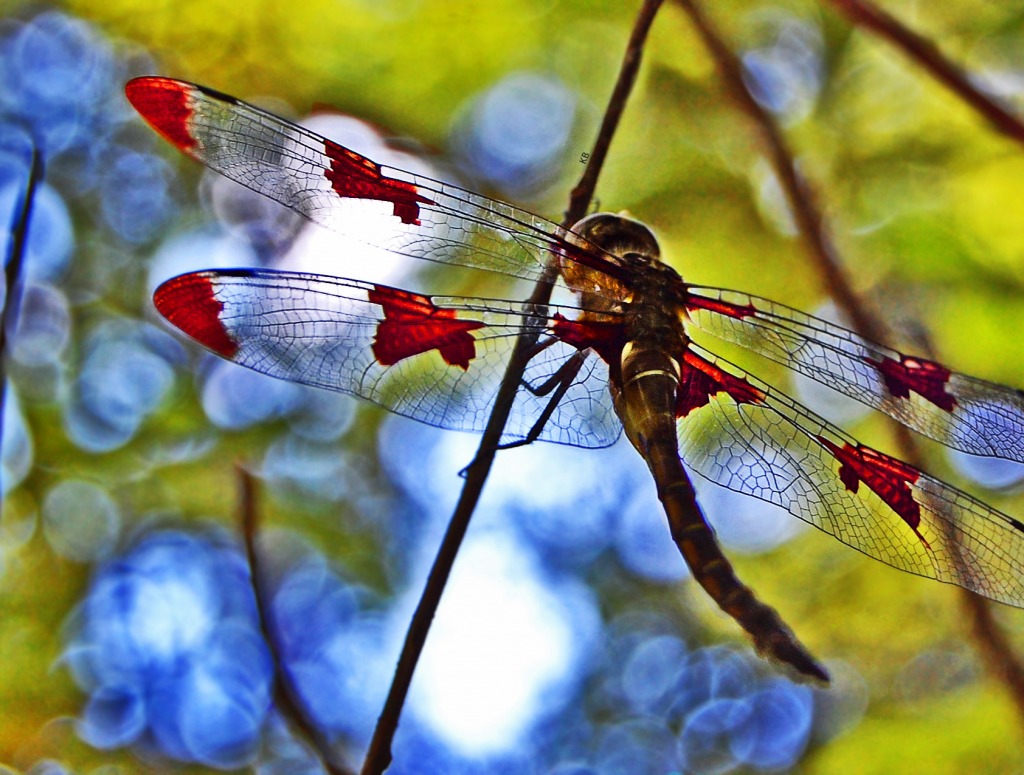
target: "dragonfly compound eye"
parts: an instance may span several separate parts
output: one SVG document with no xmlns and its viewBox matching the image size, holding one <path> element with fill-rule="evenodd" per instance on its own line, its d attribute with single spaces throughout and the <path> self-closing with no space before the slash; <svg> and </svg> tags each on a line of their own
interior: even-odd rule
<svg viewBox="0 0 1024 775">
<path fill-rule="evenodd" d="M 582 219 L 575 224 L 572 231 L 610 254 L 623 257 L 631 253 L 651 257 L 656 259 L 660 258 L 660 248 L 654 235 L 646 225 L 629 217 L 611 213 L 596 213 Z"/>
</svg>

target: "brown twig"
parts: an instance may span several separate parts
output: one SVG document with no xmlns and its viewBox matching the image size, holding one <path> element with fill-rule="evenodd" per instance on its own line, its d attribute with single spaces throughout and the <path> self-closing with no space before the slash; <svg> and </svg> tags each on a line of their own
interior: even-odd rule
<svg viewBox="0 0 1024 775">
<path fill-rule="evenodd" d="M 11 235 L 10 249 L 5 266 L 6 289 L 3 313 L 0 317 L 0 441 L 3 437 L 4 419 L 7 396 L 6 358 L 9 332 L 15 330 L 20 309 L 21 297 L 21 279 L 27 248 L 29 229 L 36 191 L 44 175 L 44 165 L 38 148 L 33 147 L 25 191 L 19 207 L 15 212 L 10 231 Z M 0 503 L 2 503 L 2 482 L 0 482 Z"/>
<path fill-rule="evenodd" d="M 852 321 L 857 331 L 868 340 L 885 341 L 885 325 L 861 303 L 838 259 L 838 254 L 830 238 L 811 186 L 798 173 L 793 158 L 775 122 L 753 99 L 743 83 L 741 65 L 695 0 L 675 0 L 689 15 L 715 61 L 725 86 L 738 105 L 750 118 L 768 152 L 769 158 L 786 194 L 809 252 L 812 264 L 817 270 L 829 294 Z M 971 618 L 974 636 L 990 668 L 1008 687 L 1020 714 L 1024 716 L 1024 669 L 992 618 L 988 601 L 966 590 L 962 590 L 961 604 Z M 921 454 L 914 439 L 903 425 L 893 424 L 903 458 L 920 469 Z M 838 3 L 855 4 L 858 0 L 833 0 Z"/>
<path fill-rule="evenodd" d="M 585 215 L 596 189 L 596 183 L 630 94 L 641 62 L 644 43 L 657 12 L 664 0 L 645 0 L 635 22 L 620 69 L 619 75 L 605 112 L 600 130 L 588 160 L 588 164 L 579 182 L 571 192 L 569 206 L 562 226 L 569 228 Z"/>
<path fill-rule="evenodd" d="M 966 593 L 960 597 L 961 607 L 970 620 L 972 631 L 991 673 L 1005 685 L 1009 687 L 1019 713 L 1024 716 L 1024 670 L 1005 634 L 993 618 L 992 608 L 985 599 L 977 595 Z"/>
<path fill-rule="evenodd" d="M 331 745 L 308 715 L 288 675 L 279 652 L 275 635 L 276 630 L 266 594 L 260 555 L 257 549 L 258 521 L 258 511 L 256 501 L 256 483 L 250 472 L 240 463 L 235 467 L 239 488 L 239 520 L 245 545 L 255 603 L 261 631 L 271 657 L 274 672 L 273 685 L 274 702 L 282 717 L 307 743 L 319 759 L 322 766 L 331 775 L 354 775 L 353 771 L 335 761 Z"/>
<path fill-rule="evenodd" d="M 696 0 L 676 0 L 691 18 L 704 43 L 714 59 L 723 83 L 735 103 L 752 121 L 766 150 L 774 171 L 778 177 L 792 209 L 796 223 L 810 251 L 813 262 L 819 272 L 828 292 L 847 313 L 859 333 L 874 341 L 884 340 L 886 331 L 882 323 L 869 314 L 857 298 L 839 260 L 837 251 L 828 233 L 813 191 L 800 174 L 776 123 L 753 98 L 744 84 L 741 65 Z"/>
<path fill-rule="evenodd" d="M 392 759 L 391 747 L 412 678 L 439 602 L 500 442 L 501 437 L 537 337 L 524 335 L 517 341 L 475 459 L 466 471 L 466 479 L 457 505 L 436 556 L 419 602 L 410 623 L 391 687 L 374 731 L 362 770 L 362 775 L 378 775 L 386 770 Z M 566 227 L 570 226 L 584 214 L 592 197 L 602 162 L 635 79 L 643 46 L 652 20 L 663 0 L 646 0 L 637 18 L 604 121 L 581 184 L 574 189 L 565 221 Z M 547 277 L 537 284 L 528 303 L 534 308 L 545 307 L 549 298 L 556 265 L 551 261 Z"/>
<path fill-rule="evenodd" d="M 1000 104 L 998 100 L 980 90 L 972 81 L 966 71 L 946 57 L 931 40 L 910 29 L 886 12 L 866 0 L 827 0 L 830 5 L 855 25 L 887 40 L 989 121 L 995 129 L 1019 143 L 1024 144 L 1024 121 Z"/>
</svg>

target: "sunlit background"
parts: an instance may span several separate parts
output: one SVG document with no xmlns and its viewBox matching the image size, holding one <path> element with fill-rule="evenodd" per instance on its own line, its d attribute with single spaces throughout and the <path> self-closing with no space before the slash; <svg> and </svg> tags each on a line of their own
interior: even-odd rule
<svg viewBox="0 0 1024 775">
<path fill-rule="evenodd" d="M 112 0 L 53 6 L 7 1 L 0 32 L 0 215 L 6 229 L 25 184 L 30 148 L 37 145 L 47 166 L 29 237 L 26 295 L 6 359 L 11 381 L 3 418 L 0 542 L 0 765 L 35 775 L 253 768 L 263 775 L 322 771 L 272 702 L 273 663 L 260 627 L 238 525 L 237 461 L 258 474 L 262 536 L 282 663 L 312 721 L 351 766 L 360 765 L 410 617 L 478 439 L 416 424 L 343 396 L 274 381 L 201 353 L 160 322 L 148 299 L 158 282 L 190 268 L 284 266 L 436 290 L 445 273 L 376 261 L 352 267 L 337 239 L 179 157 L 136 118 L 121 91 L 129 77 L 160 72 L 250 99 L 382 160 L 508 199 L 558 220 L 592 141 L 628 34 L 635 3 L 354 0 L 142 3 Z M 756 658 L 742 634 L 694 586 L 672 542 L 645 466 L 626 444 L 598 452 L 543 444 L 500 454 L 439 611 L 396 738 L 394 773 L 530 773 L 557 775 L 766 772 L 1020 772 L 1020 717 L 973 647 L 956 590 L 889 570 L 759 502 L 698 481 L 701 499 L 742 577 L 782 614 L 834 675 L 827 692 L 793 684 Z M 822 4 L 796 0 L 707 5 L 743 60 L 748 88 L 783 126 L 806 174 L 817 182 L 841 252 L 858 288 L 912 350 L 931 345 L 957 370 L 1024 387 L 1024 153 L 882 43 L 853 31 Z M 628 211 L 653 225 L 670 260 L 694 282 L 743 289 L 838 320 L 808 265 L 781 190 L 683 14 L 668 5 L 655 24 L 642 73 L 598 190 L 600 208 Z M 970 67 L 978 83 L 1024 110 L 1024 17 L 1010 4 L 890 2 L 887 7 Z M 929 468 L 1021 517 L 1020 470 L 929 447 Z M 888 426 L 825 390 L 758 363 L 761 374 L 876 445 L 890 445 Z M 1024 615 L 999 605 L 994 617 L 1024 652 Z"/>
</svg>

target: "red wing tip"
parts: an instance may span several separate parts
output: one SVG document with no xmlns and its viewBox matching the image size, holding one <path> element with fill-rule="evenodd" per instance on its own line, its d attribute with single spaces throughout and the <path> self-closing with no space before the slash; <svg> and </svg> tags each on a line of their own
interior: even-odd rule
<svg viewBox="0 0 1024 775">
<path fill-rule="evenodd" d="M 215 295 L 212 274 L 204 272 L 198 272 L 175 277 L 161 284 L 154 293 L 153 301 L 156 308 L 165 319 L 195 341 L 219 355 L 231 359 L 238 352 L 238 342 L 233 339 L 220 317 L 224 305 Z"/>
<path fill-rule="evenodd" d="M 151 75 L 133 77 L 127 82 L 125 88 L 126 93 L 130 93 L 142 89 L 150 88 L 156 85 L 173 85 L 179 88 L 188 87 L 192 85 L 187 82 L 163 76 Z"/>
<path fill-rule="evenodd" d="M 126 95 L 131 103 L 135 105 L 135 96 L 146 98 L 145 95 L 160 92 L 184 93 L 193 92 L 199 92 L 216 99 L 233 103 L 239 102 L 235 97 L 211 88 L 183 80 L 162 76 L 139 76 L 129 80 L 125 86 Z"/>
<path fill-rule="evenodd" d="M 127 99 L 149 125 L 167 140 L 184 152 L 189 152 L 198 144 L 191 131 L 191 126 L 193 111 L 193 94 L 199 88 L 190 84 L 172 79 L 160 77 L 144 77 L 131 80 L 126 84 L 125 91 Z"/>
<path fill-rule="evenodd" d="M 183 95 L 197 87 L 186 82 L 159 76 L 141 76 L 129 80 L 125 86 L 125 94 L 130 103 L 144 116 L 148 116 L 148 112 L 152 105 L 172 98 L 176 95 Z"/>
<path fill-rule="evenodd" d="M 199 142 L 193 133 L 193 115 L 201 95 L 209 100 L 237 104 L 236 99 L 220 92 L 183 81 L 159 76 L 145 76 L 130 80 L 125 87 L 125 93 L 128 100 L 144 119 L 163 137 L 184 152 L 192 154 Z"/>
</svg>

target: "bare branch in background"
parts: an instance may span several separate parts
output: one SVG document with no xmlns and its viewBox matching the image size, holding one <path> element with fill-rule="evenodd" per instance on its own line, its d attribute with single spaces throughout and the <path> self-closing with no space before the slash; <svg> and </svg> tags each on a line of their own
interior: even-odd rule
<svg viewBox="0 0 1024 775">
<path fill-rule="evenodd" d="M 6 360 L 9 334 L 16 328 L 22 294 L 21 279 L 27 247 L 30 222 L 37 189 L 44 176 L 44 165 L 38 148 L 33 148 L 24 194 L 19 206 L 15 211 L 11 227 L 11 245 L 5 266 L 6 288 L 3 313 L 0 317 L 0 441 L 3 437 L 4 418 L 7 396 Z M 2 504 L 2 482 L 0 482 L 0 504 Z"/>
<path fill-rule="evenodd" d="M 827 0 L 829 4 L 853 24 L 886 40 L 898 48 L 916 64 L 949 89 L 989 121 L 996 130 L 1019 143 L 1024 144 L 1024 121 L 1011 112 L 996 99 L 980 90 L 966 71 L 946 57 L 933 41 L 912 30 L 881 9 L 866 0 Z"/>
<path fill-rule="evenodd" d="M 800 175 L 792 155 L 775 121 L 750 95 L 743 81 L 741 64 L 706 15 L 697 0 L 675 0 L 690 17 L 713 58 L 726 89 L 743 112 L 747 114 L 767 151 L 769 159 L 787 197 L 808 250 L 809 256 L 828 293 L 852 321 L 857 332 L 869 340 L 884 341 L 887 337 L 885 324 L 868 310 L 853 289 L 829 234 L 812 186 Z M 972 622 L 972 632 L 990 669 L 1008 688 L 1020 714 L 1024 717 L 1024 667 L 993 619 L 988 601 L 966 590 L 961 590 L 961 603 Z M 926 51 L 933 65 L 925 68 L 945 83 L 950 84 L 935 68 L 935 62 L 944 63 L 938 70 L 948 74 L 956 70 L 964 84 L 968 79 L 941 57 L 933 44 L 904 30 L 897 38 L 909 43 L 912 37 L 917 42 L 913 48 L 923 56 Z M 921 468 L 921 455 L 915 440 L 904 426 L 892 423 L 903 457 L 915 467 Z M 871 8 L 859 0 L 830 0 L 834 5 L 862 9 Z M 871 18 L 879 24 L 896 25 L 891 18 L 878 11 Z M 1024 134 L 1013 133 L 1014 138 L 1024 140 Z M 972 94 L 981 94 L 971 87 Z"/>
<path fill-rule="evenodd" d="M 289 726 L 304 740 L 318 758 L 325 771 L 332 775 L 354 775 L 353 771 L 335 761 L 331 745 L 308 715 L 300 698 L 291 682 L 278 648 L 270 605 L 267 595 L 262 563 L 257 547 L 257 541 L 259 532 L 256 483 L 251 473 L 240 463 L 235 467 L 239 488 L 239 522 L 244 540 L 255 602 L 261 631 L 271 657 L 273 669 L 273 696 L 276 708 Z"/>
<path fill-rule="evenodd" d="M 690 17 L 716 64 L 724 86 L 738 107 L 751 119 L 790 204 L 798 227 L 810 252 L 812 260 L 828 293 L 849 316 L 858 332 L 872 341 L 885 341 L 886 327 L 865 310 L 853 290 L 828 231 L 814 191 L 801 175 L 776 123 L 749 93 L 743 80 L 741 63 L 728 46 L 696 0 L 676 0 Z"/>
</svg>

